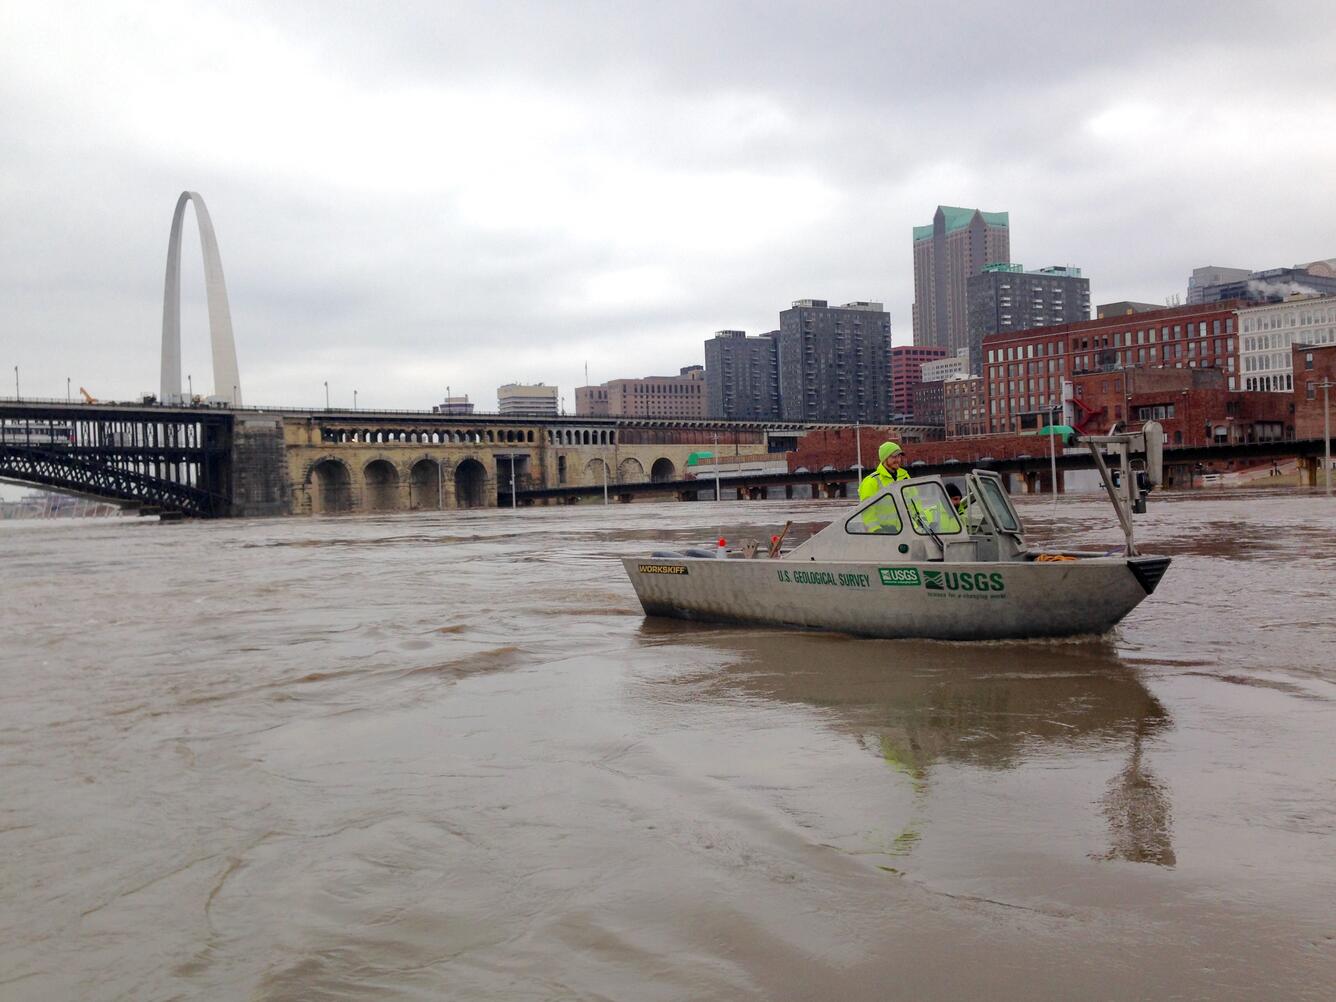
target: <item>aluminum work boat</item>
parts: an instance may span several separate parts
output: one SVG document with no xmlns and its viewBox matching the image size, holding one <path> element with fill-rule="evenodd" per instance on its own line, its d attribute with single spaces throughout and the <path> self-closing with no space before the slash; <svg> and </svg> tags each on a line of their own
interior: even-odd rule
<svg viewBox="0 0 1336 1002">
<path fill-rule="evenodd" d="M 1132 515 L 1145 510 L 1147 492 L 1161 480 L 1162 430 L 1151 421 L 1140 432 L 1086 438 L 1127 540 L 1120 552 L 1036 551 L 1027 544 L 1022 522 L 998 474 L 978 469 L 963 477 L 963 501 L 953 505 L 941 477 L 931 476 L 896 482 L 854 508 L 788 552 L 767 553 L 754 545 L 723 559 L 707 550 L 655 551 L 651 556 L 624 558 L 623 564 L 646 614 L 695 620 L 831 630 L 878 637 L 985 640 L 1075 636 L 1105 633 L 1154 591 L 1170 564 L 1169 557 L 1140 555 L 1133 540 Z M 1110 470 L 1106 452 L 1122 467 L 1117 473 Z"/>
</svg>

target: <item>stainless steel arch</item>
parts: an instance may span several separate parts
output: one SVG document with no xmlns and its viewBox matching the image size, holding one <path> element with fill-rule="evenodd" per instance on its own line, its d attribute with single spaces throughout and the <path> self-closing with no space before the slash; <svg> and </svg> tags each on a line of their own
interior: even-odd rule
<svg viewBox="0 0 1336 1002">
<path fill-rule="evenodd" d="M 205 203 L 199 193 L 187 191 L 181 193 L 175 208 L 169 240 L 164 296 L 161 368 L 161 400 L 165 403 L 181 397 L 180 296 L 180 258 L 182 227 L 187 202 L 194 202 L 202 249 L 214 379 L 214 394 L 238 406 L 242 402 L 237 360 L 227 295 L 215 231 Z"/>
</svg>

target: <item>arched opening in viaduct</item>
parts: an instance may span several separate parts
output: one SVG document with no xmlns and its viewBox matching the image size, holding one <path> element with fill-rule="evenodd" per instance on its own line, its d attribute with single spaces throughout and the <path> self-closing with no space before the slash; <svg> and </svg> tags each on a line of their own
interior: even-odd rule
<svg viewBox="0 0 1336 1002">
<path fill-rule="evenodd" d="M 485 505 L 486 471 L 481 463 L 473 459 L 465 459 L 456 466 L 454 478 L 456 505 L 460 508 L 481 507 Z"/>
<path fill-rule="evenodd" d="M 607 482 L 614 482 L 609 473 L 608 468 L 602 459 L 593 459 L 588 462 L 585 468 L 586 482 L 593 484 L 601 484 Z"/>
<path fill-rule="evenodd" d="M 386 460 L 379 459 L 369 462 L 364 470 L 365 495 L 366 507 L 370 510 L 378 511 L 393 510 L 399 507 L 398 502 L 399 474 L 394 466 Z"/>
<path fill-rule="evenodd" d="M 623 483 L 636 483 L 645 481 L 645 473 L 643 467 L 639 461 L 632 457 L 628 457 L 619 464 L 617 471 L 617 481 Z"/>
<path fill-rule="evenodd" d="M 441 473 L 439 463 L 430 459 L 421 459 L 411 467 L 409 507 L 413 509 L 438 510 L 441 506 Z"/>
<path fill-rule="evenodd" d="M 312 513 L 338 513 L 352 511 L 352 501 L 351 478 L 348 468 L 340 461 L 332 459 L 325 459 L 316 464 L 312 471 Z"/>
<path fill-rule="evenodd" d="M 667 457 L 661 457 L 654 462 L 651 469 L 651 480 L 658 483 L 667 482 L 676 479 L 676 472 L 674 464 Z"/>
</svg>

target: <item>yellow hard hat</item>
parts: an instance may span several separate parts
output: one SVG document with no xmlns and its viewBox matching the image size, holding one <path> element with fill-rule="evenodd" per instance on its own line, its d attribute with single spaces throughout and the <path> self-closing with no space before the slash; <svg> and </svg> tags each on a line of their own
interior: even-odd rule
<svg viewBox="0 0 1336 1002">
<path fill-rule="evenodd" d="M 879 462 L 884 463 L 888 457 L 899 454 L 903 451 L 897 442 L 888 441 L 881 444 L 879 448 Z"/>
</svg>

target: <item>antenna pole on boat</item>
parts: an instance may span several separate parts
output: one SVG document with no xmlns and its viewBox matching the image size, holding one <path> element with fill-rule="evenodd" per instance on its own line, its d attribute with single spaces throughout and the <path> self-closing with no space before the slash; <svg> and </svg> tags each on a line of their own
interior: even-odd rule
<svg viewBox="0 0 1336 1002">
<path fill-rule="evenodd" d="M 1052 502 L 1055 506 L 1057 502 L 1056 452 L 1054 428 L 1050 425 L 1049 431 L 1050 447 L 1051 487 Z"/>
</svg>

